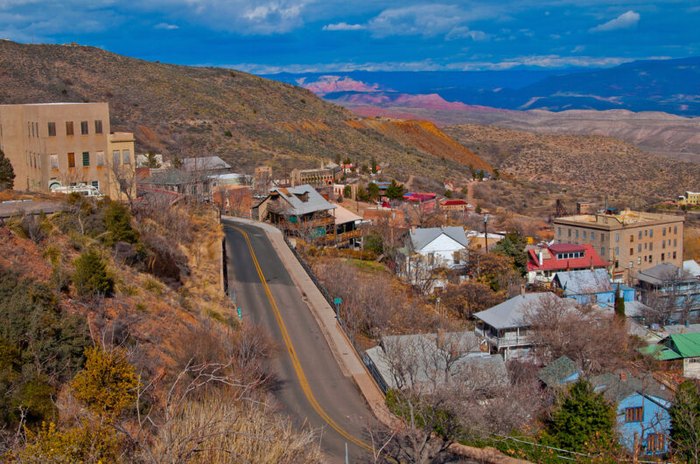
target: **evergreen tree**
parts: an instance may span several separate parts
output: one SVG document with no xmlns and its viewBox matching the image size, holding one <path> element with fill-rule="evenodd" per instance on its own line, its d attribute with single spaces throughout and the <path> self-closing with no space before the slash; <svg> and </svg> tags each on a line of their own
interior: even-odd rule
<svg viewBox="0 0 700 464">
<path fill-rule="evenodd" d="M 138 242 L 139 236 L 137 231 L 132 228 L 131 223 L 131 214 L 127 206 L 121 203 L 115 202 L 110 202 L 105 209 L 104 218 L 105 226 L 108 233 L 105 240 L 108 244 L 112 245 L 118 242 L 124 242 L 134 244 Z"/>
<path fill-rule="evenodd" d="M 371 159 L 371 172 L 374 174 L 378 173 L 377 172 L 377 163 L 375 158 L 373 156 Z"/>
<path fill-rule="evenodd" d="M 346 185 L 343 190 L 343 196 L 346 198 L 350 198 L 352 195 L 352 189 L 350 185 Z"/>
<path fill-rule="evenodd" d="M 378 199 L 380 194 L 378 185 L 376 183 L 372 182 L 370 182 L 367 189 L 368 196 L 371 201 L 374 201 Z"/>
<path fill-rule="evenodd" d="M 616 318 L 617 317 L 623 320 L 625 319 L 625 304 L 624 297 L 621 293 L 619 283 L 616 288 L 614 305 Z"/>
<path fill-rule="evenodd" d="M 75 260 L 75 271 L 73 278 L 77 291 L 80 296 L 112 296 L 114 289 L 114 280 L 108 275 L 105 264 L 97 252 L 92 250 L 83 253 Z"/>
<path fill-rule="evenodd" d="M 523 275 L 525 275 L 527 271 L 527 254 L 525 250 L 526 242 L 524 237 L 519 232 L 516 231 L 507 233 L 505 237 L 495 245 L 493 247 L 491 251 L 511 257 L 514 261 L 514 267 Z"/>
<path fill-rule="evenodd" d="M 671 423 L 671 437 L 675 454 L 685 462 L 700 462 L 700 395 L 694 382 L 688 380 L 682 383 L 676 392 L 674 402 L 670 409 Z"/>
<path fill-rule="evenodd" d="M 405 193 L 406 193 L 404 185 L 396 182 L 396 180 L 392 180 L 387 190 L 386 194 L 388 198 L 393 199 L 398 199 L 402 198 Z"/>
<path fill-rule="evenodd" d="M 14 188 L 14 184 L 15 174 L 12 166 L 10 162 L 6 157 L 3 151 L 0 149 L 0 191 L 5 190 L 11 190 Z"/>
<path fill-rule="evenodd" d="M 561 398 L 548 423 L 542 441 L 546 444 L 575 452 L 586 452 L 599 445 L 607 447 L 612 446 L 615 440 L 615 411 L 612 405 L 607 402 L 601 394 L 595 393 L 592 386 L 588 381 L 581 379 L 574 384 L 565 396 Z"/>
</svg>

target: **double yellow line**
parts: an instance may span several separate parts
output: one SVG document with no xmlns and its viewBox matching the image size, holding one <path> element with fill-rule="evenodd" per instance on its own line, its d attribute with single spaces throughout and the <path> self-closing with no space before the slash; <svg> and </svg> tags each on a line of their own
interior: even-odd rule
<svg viewBox="0 0 700 464">
<path fill-rule="evenodd" d="M 268 300 L 272 308 L 277 323 L 280 329 L 284 342 L 289 354 L 296 374 L 304 394 L 312 407 L 321 418 L 333 429 L 340 435 L 348 441 L 356 445 L 369 451 L 373 449 L 368 443 L 354 436 L 339 425 L 328 415 L 315 398 L 307 378 L 301 365 L 283 320 L 279 309 L 268 285 L 255 253 L 251 242 L 247 232 L 236 226 L 230 226 L 235 230 L 239 232 L 243 237 L 247 245 L 251 257 Z"/>
</svg>

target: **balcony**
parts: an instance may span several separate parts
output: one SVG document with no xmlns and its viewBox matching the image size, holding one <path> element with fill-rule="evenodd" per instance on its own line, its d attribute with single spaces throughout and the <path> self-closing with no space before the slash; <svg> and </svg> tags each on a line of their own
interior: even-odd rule
<svg viewBox="0 0 700 464">
<path fill-rule="evenodd" d="M 346 242 L 354 238 L 359 238 L 363 235 L 361 230 L 354 230 L 343 233 L 338 234 L 332 233 L 326 235 L 322 237 L 319 237 L 318 241 L 324 244 L 337 243 L 341 243 Z"/>
<path fill-rule="evenodd" d="M 510 332 L 501 337 L 493 335 L 489 330 L 485 330 L 477 327 L 474 332 L 478 335 L 482 337 L 486 340 L 488 344 L 495 348 L 497 351 L 503 349 L 508 348 L 532 346 L 532 337 L 525 335 L 519 335 L 514 332 Z"/>
</svg>

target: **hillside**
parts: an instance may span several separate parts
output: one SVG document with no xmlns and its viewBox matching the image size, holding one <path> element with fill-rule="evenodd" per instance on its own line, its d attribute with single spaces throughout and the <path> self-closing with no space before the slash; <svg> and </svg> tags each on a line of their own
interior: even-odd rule
<svg viewBox="0 0 700 464">
<path fill-rule="evenodd" d="M 286 171 L 295 166 L 316 166 L 321 158 L 337 159 L 346 157 L 366 162 L 372 157 L 389 164 L 388 174 L 406 178 L 409 174 L 404 166 L 415 166 L 414 174 L 438 177 L 458 166 L 454 163 L 444 163 L 424 148 L 413 145 L 414 136 L 409 140 L 387 136 L 369 127 L 354 124 L 358 118 L 347 110 L 320 100 L 307 90 L 228 69 L 177 66 L 143 61 L 113 54 L 97 48 L 69 45 L 25 45 L 2 40 L 0 49 L 0 103 L 106 101 L 110 103 L 113 130 L 135 131 L 138 151 L 152 150 L 177 157 L 217 154 L 239 169 L 249 169 L 261 163 L 269 163 L 276 169 Z M 414 163 L 416 159 L 423 159 L 421 164 Z"/>
<path fill-rule="evenodd" d="M 696 188 L 700 174 L 700 164 L 675 161 L 650 155 L 629 144 L 609 137 L 572 135 L 546 135 L 489 126 L 471 125 L 459 125 L 446 129 L 450 135 L 490 162 L 502 172 L 510 174 L 523 183 L 531 186 L 529 193 L 523 196 L 531 207 L 538 203 L 550 207 L 554 199 L 565 197 L 571 200 L 596 200 L 602 203 L 606 197 L 611 204 L 623 207 L 644 207 L 660 200 L 672 199 L 684 191 Z M 496 198 L 489 198 L 490 201 L 506 200 L 508 193 L 493 193 Z M 518 210 L 521 205 L 516 202 L 510 206 Z"/>
</svg>

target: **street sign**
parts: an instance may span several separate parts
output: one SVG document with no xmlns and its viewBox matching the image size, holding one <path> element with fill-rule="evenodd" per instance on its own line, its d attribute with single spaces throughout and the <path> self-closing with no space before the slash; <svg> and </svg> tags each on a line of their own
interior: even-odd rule
<svg viewBox="0 0 700 464">
<path fill-rule="evenodd" d="M 242 320 L 242 311 L 241 307 L 237 307 L 237 313 L 239 320 Z"/>
<path fill-rule="evenodd" d="M 339 306 L 343 301 L 341 297 L 335 297 L 334 300 L 334 304 L 337 306 Z"/>
</svg>

